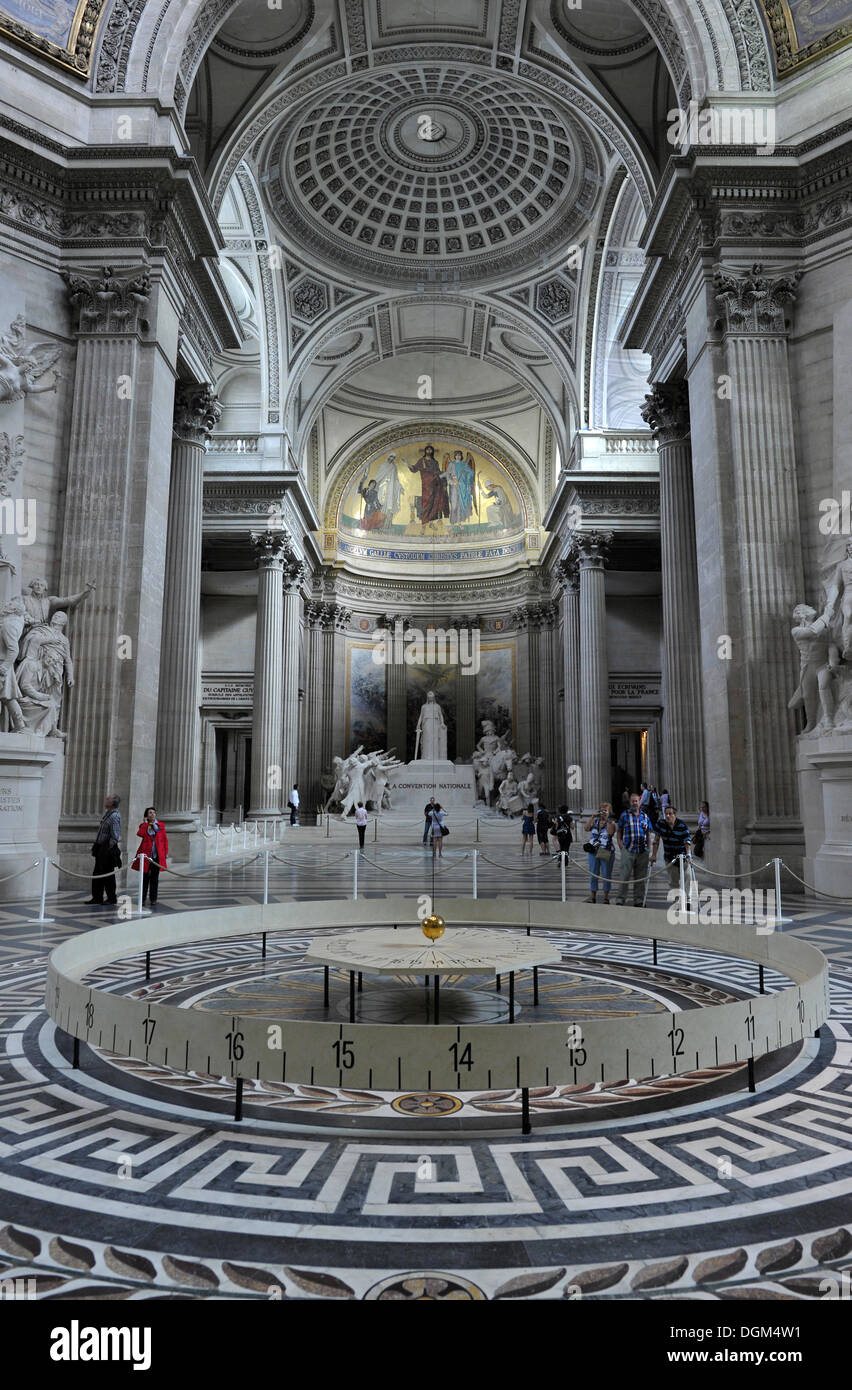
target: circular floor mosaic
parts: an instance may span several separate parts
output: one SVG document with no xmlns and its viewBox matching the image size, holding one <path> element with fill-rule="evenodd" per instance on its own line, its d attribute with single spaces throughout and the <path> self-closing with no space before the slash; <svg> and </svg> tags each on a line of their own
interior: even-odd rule
<svg viewBox="0 0 852 1390">
<path fill-rule="evenodd" d="M 848 1200 L 852 1178 L 852 964 L 842 952 L 832 960 L 833 1019 L 751 1095 L 742 1088 L 674 1107 L 663 1083 L 690 1079 L 655 1077 L 654 1111 L 600 1119 L 589 1097 L 539 1092 L 532 1100 L 543 1116 L 548 1104 L 585 1105 L 581 1123 L 520 1133 L 461 1135 L 450 1128 L 463 1107 L 517 1105 L 519 1097 L 413 1092 L 391 1098 L 318 1090 L 247 1092 L 243 1123 L 230 1119 L 228 1085 L 219 1077 L 156 1075 L 140 1063 L 81 1047 L 81 1069 L 72 1070 L 70 1044 L 43 1011 L 44 955 L 24 928 L 0 961 L 0 1136 L 4 1223 L 0 1225 L 0 1272 L 35 1279 L 39 1297 L 207 1297 L 393 1299 L 696 1297 L 820 1297 L 820 1281 L 839 1277 L 852 1261 Z M 700 1007 L 702 991 L 719 999 L 752 988 L 748 969 L 707 950 L 663 951 L 656 973 L 648 965 L 647 943 L 573 937 L 563 940 L 567 972 L 584 991 L 608 981 L 612 998 Z M 160 979 L 140 983 L 137 960 L 109 966 L 111 989 L 167 991 L 186 1005 L 246 981 L 246 958 L 234 943 L 222 943 L 202 957 L 189 948 L 167 953 Z M 291 1103 L 304 1115 L 314 1101 L 317 1117 L 338 1105 L 338 1128 L 296 1129 L 285 1120 Z M 381 1133 L 349 1135 L 344 1127 L 378 1101 L 392 1114 Z M 280 975 L 299 971 L 300 941 L 291 938 L 268 966 Z M 404 1134 L 405 1115 L 434 1125 L 427 1141 Z"/>
</svg>

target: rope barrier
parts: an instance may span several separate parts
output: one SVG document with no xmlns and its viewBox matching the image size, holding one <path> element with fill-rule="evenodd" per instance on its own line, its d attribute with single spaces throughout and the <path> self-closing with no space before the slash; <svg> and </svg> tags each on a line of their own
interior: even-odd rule
<svg viewBox="0 0 852 1390">
<path fill-rule="evenodd" d="M 63 866 L 55 860 L 47 859 L 51 864 L 63 873 L 73 877 L 81 879 L 88 882 L 103 878 L 114 877 L 120 870 L 121 866 L 101 874 L 80 873 L 69 869 Z"/>
<path fill-rule="evenodd" d="M 486 862 L 506 871 L 514 873 L 526 873 L 538 871 L 548 866 L 553 862 L 549 853 L 544 862 L 537 865 L 531 865 L 527 868 L 515 868 L 492 860 L 480 850 L 480 858 Z"/>
<path fill-rule="evenodd" d="M 781 867 L 793 878 L 804 886 L 809 891 L 819 896 L 827 898 L 830 900 L 848 904 L 852 903 L 852 898 L 846 898 L 824 892 L 807 883 L 797 875 L 782 861 Z"/>
<path fill-rule="evenodd" d="M 2 883 L 18 877 L 26 873 L 30 873 L 33 868 L 38 867 L 42 860 L 36 860 L 31 864 L 19 870 L 0 878 L 0 883 Z"/>
<path fill-rule="evenodd" d="M 300 868 L 309 868 L 308 864 L 304 861 L 296 861 L 285 859 L 278 855 L 270 854 L 270 858 L 276 861 Z M 312 866 L 319 871 L 322 871 L 351 857 L 351 852 L 348 852 L 339 858 L 331 861 L 326 861 L 325 864 Z"/>
<path fill-rule="evenodd" d="M 230 870 L 235 868 L 246 867 L 260 859 L 263 856 L 259 853 L 245 860 L 235 862 L 231 861 L 226 863 L 200 866 L 195 872 L 185 873 L 165 865 L 154 865 L 162 871 L 184 879 L 193 879 L 201 875 L 208 868 L 218 872 L 226 868 Z"/>
<path fill-rule="evenodd" d="M 765 872 L 766 868 L 773 868 L 773 861 L 769 861 L 762 866 L 752 871 L 746 871 L 736 874 L 726 874 L 707 869 L 703 864 L 697 863 L 693 860 L 693 866 L 695 870 L 699 869 L 704 873 L 712 876 L 734 880 L 743 877 L 750 877 Z"/>
<path fill-rule="evenodd" d="M 424 864 L 423 869 L 420 873 L 408 873 L 383 866 L 370 859 L 366 855 L 362 855 L 362 860 L 383 873 L 389 873 L 394 876 L 412 879 L 419 879 L 422 881 L 423 872 L 438 872 L 437 863 L 434 867 Z M 456 864 L 452 864 L 453 869 L 459 866 Z"/>
</svg>

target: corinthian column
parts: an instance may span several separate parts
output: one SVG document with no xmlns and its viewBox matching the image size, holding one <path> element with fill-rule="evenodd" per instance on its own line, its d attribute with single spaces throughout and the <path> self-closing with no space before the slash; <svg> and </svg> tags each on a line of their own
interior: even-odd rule
<svg viewBox="0 0 852 1390">
<path fill-rule="evenodd" d="M 281 530 L 250 534 L 259 572 L 255 644 L 254 693 L 252 729 L 251 780 L 251 817 L 273 817 L 281 814 L 282 766 L 284 703 L 284 658 L 282 645 L 284 610 L 283 586 L 284 566 L 289 554 L 288 538 Z"/>
<path fill-rule="evenodd" d="M 584 805 L 582 789 L 572 785 L 577 780 L 567 770 L 581 765 L 580 674 L 580 620 L 579 615 L 580 595 L 579 562 L 576 550 L 572 548 L 559 563 L 557 569 L 562 588 L 562 651 L 564 698 L 563 712 L 564 734 L 564 761 L 563 780 L 567 782 L 565 795 L 570 810 L 581 811 Z"/>
<path fill-rule="evenodd" d="M 596 807 L 601 800 L 611 800 L 610 720 L 605 587 L 605 559 L 612 541 L 612 532 L 591 532 L 576 535 L 580 583 L 580 734 L 583 801 L 586 807 Z"/>
<path fill-rule="evenodd" d="M 159 662 L 174 385 L 173 370 L 161 347 L 176 331 L 175 310 L 165 294 L 152 295 L 146 269 L 115 275 L 108 269 L 65 274 L 78 339 L 63 526 L 60 593 L 77 593 L 91 576 L 98 581 L 97 594 L 75 636 L 76 683 L 69 702 L 65 786 L 60 838 L 68 856 L 79 855 L 83 864 L 89 863 L 88 846 L 107 791 L 120 793 L 125 822 L 153 799 Z M 92 557 L 97 557 L 98 574 L 90 576 Z"/>
<path fill-rule="evenodd" d="M 698 584 L 688 394 L 686 382 L 655 383 L 640 412 L 653 431 L 659 448 L 664 682 L 663 743 L 664 783 L 670 791 L 672 802 L 680 811 L 696 815 L 706 794 L 698 605 Z"/>
<path fill-rule="evenodd" d="M 207 441 L 221 414 L 221 406 L 208 385 L 178 385 L 175 402 L 165 570 L 165 594 L 160 669 L 155 798 L 158 810 L 168 823 L 170 835 L 194 829 L 195 776 L 199 745 L 199 639 L 203 493 L 203 461 Z"/>
<path fill-rule="evenodd" d="M 745 838 L 754 845 L 753 857 L 765 859 L 772 853 L 787 854 L 801 838 L 794 757 L 796 730 L 787 702 L 799 679 L 794 646 L 789 640 L 790 614 L 803 589 L 800 530 L 785 308 L 794 300 L 801 271 L 764 274 L 762 265 L 754 265 L 749 273 L 720 266 L 715 273 L 715 297 L 721 308 L 731 392 L 731 438 L 735 495 L 732 500 L 738 519 L 739 553 L 739 599 L 742 618 L 742 650 L 731 651 L 732 669 L 744 687 L 749 815 Z"/>
</svg>

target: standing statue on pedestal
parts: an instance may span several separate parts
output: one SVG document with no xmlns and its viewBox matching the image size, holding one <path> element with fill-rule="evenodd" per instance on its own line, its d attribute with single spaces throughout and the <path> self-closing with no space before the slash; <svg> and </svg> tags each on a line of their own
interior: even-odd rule
<svg viewBox="0 0 852 1390">
<path fill-rule="evenodd" d="M 436 699 L 434 691 L 429 691 L 425 702 L 421 707 L 416 727 L 416 741 L 414 761 L 447 761 L 447 729 L 442 710 Z"/>
<path fill-rule="evenodd" d="M 89 581 L 84 590 L 75 595 L 63 596 L 48 596 L 46 581 L 38 577 L 27 585 L 29 592 L 24 594 L 23 601 L 26 617 L 26 630 L 24 646 L 26 649 L 26 637 L 40 628 L 49 639 L 55 635 L 50 633 L 50 619 L 59 609 L 67 613 L 75 608 L 89 597 L 95 590 L 96 586 Z"/>
<path fill-rule="evenodd" d="M 24 638 L 21 650 L 22 654 L 16 672 L 21 694 L 21 708 L 26 725 L 34 732 L 65 739 L 66 735 L 59 727 L 59 717 L 65 686 L 74 687 L 74 673 L 69 644 L 65 631 L 68 622 L 66 613 L 58 610 L 52 617 L 45 633 L 41 624 L 29 629 Z"/>
<path fill-rule="evenodd" d="M 22 599 L 18 595 L 0 608 L 0 705 L 8 716 L 12 731 L 24 732 L 26 728 L 19 701 L 21 693 L 14 669 L 26 617 Z"/>
<path fill-rule="evenodd" d="M 818 618 L 816 610 L 807 605 L 798 605 L 794 610 L 792 636 L 800 655 L 800 682 L 788 704 L 789 709 L 804 707 L 806 725 L 803 734 L 809 734 L 816 730 L 829 731 L 833 728 L 836 699 L 834 689 L 835 675 L 840 665 L 840 652 L 832 634 L 830 622 L 827 618 L 828 606 L 822 616 Z"/>
<path fill-rule="evenodd" d="M 827 589 L 826 604 L 823 615 L 824 620 L 831 626 L 835 623 L 839 613 L 841 626 L 840 637 L 840 652 L 845 660 L 852 661 L 852 540 L 846 544 L 845 558 L 837 564 Z"/>
</svg>

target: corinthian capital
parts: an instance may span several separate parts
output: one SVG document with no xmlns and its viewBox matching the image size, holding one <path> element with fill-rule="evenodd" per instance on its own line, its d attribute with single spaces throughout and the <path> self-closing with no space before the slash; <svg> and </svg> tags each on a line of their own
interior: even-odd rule
<svg viewBox="0 0 852 1390">
<path fill-rule="evenodd" d="M 251 533 L 250 538 L 255 554 L 255 559 L 259 568 L 271 568 L 275 567 L 283 569 L 284 565 L 292 554 L 289 535 L 285 530 L 267 530 Z"/>
<path fill-rule="evenodd" d="M 575 543 L 572 539 L 569 548 L 565 555 L 555 564 L 555 574 L 561 589 L 575 591 L 579 589 L 579 558 Z"/>
<path fill-rule="evenodd" d="M 688 388 L 686 382 L 680 380 L 666 383 L 652 383 L 650 394 L 646 395 L 640 411 L 643 418 L 653 432 L 658 444 L 662 446 L 682 439 L 689 434 L 689 405 Z"/>
<path fill-rule="evenodd" d="M 150 279 L 147 268 L 141 267 L 117 277 L 109 266 L 100 270 L 63 272 L 71 303 L 77 314 L 76 331 L 80 334 L 133 334 L 147 326 L 142 314 L 147 304 L 150 293 Z"/>
<path fill-rule="evenodd" d="M 182 441 L 202 446 L 206 445 L 213 430 L 221 419 L 222 407 L 210 384 L 194 385 L 179 384 L 176 389 L 173 427 L 175 437 Z"/>
<path fill-rule="evenodd" d="M 724 318 L 718 320 L 717 325 L 732 333 L 775 334 L 785 331 L 789 326 L 785 313 L 785 306 L 792 303 L 795 299 L 802 271 L 784 270 L 774 274 L 765 274 L 762 263 L 755 263 L 749 272 L 722 266 L 717 267 L 714 274 L 715 298 L 724 310 Z"/>
<path fill-rule="evenodd" d="M 613 539 L 613 531 L 589 531 L 576 533 L 576 544 L 580 568 L 604 568 Z"/>
</svg>

